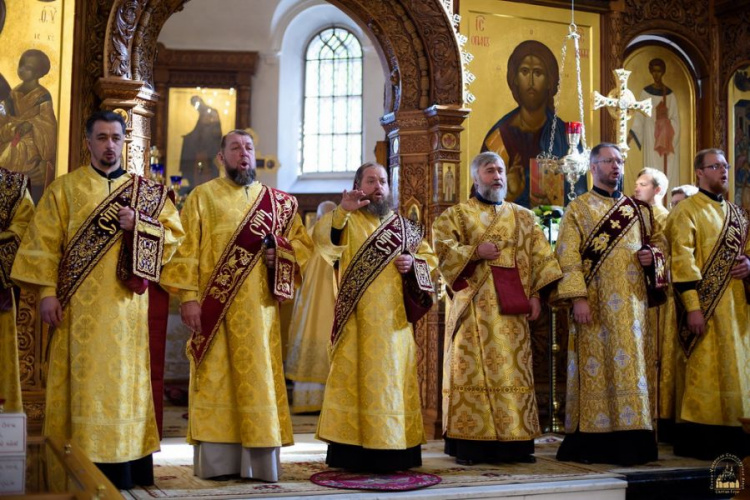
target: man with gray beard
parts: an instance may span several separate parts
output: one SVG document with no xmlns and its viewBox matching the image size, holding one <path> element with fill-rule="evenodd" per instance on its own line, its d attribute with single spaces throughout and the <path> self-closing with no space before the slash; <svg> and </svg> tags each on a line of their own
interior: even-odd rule
<svg viewBox="0 0 750 500">
<path fill-rule="evenodd" d="M 194 474 L 202 478 L 238 476 L 276 482 L 280 473 L 280 447 L 294 443 L 282 364 L 279 310 L 279 302 L 294 298 L 294 283 L 312 250 L 312 243 L 297 212 L 297 200 L 293 197 L 255 181 L 255 152 L 251 136 L 245 130 L 233 130 L 223 137 L 218 157 L 224 165 L 227 176 L 209 181 L 196 187 L 187 198 L 181 216 L 187 235 L 175 258 L 163 271 L 162 285 L 180 297 L 182 321 L 193 333 L 187 349 L 191 364 L 188 441 L 194 445 Z"/>
<path fill-rule="evenodd" d="M 446 329 L 446 346 L 443 376 L 443 427 L 446 454 L 456 457 L 457 463 L 464 465 L 501 462 L 534 462 L 534 438 L 540 435 L 537 403 L 535 399 L 529 322 L 537 319 L 541 311 L 541 295 L 544 289 L 561 278 L 562 274 L 549 244 L 531 211 L 504 199 L 507 192 L 507 171 L 503 160 L 495 152 L 483 152 L 470 163 L 476 196 L 443 212 L 433 223 L 433 245 L 439 257 L 439 269 L 452 293 L 452 303 Z"/>
<path fill-rule="evenodd" d="M 366 163 L 356 171 L 353 191 L 344 191 L 340 205 L 316 224 L 313 236 L 317 250 L 331 264 L 338 263 L 339 283 L 331 339 L 331 366 L 325 390 L 316 438 L 329 442 L 327 461 L 328 466 L 360 471 L 381 472 L 403 470 L 421 465 L 421 444 L 425 442 L 417 374 L 417 350 L 412 325 L 431 307 L 432 278 L 437 260 L 428 243 L 424 241 L 422 228 L 408 219 L 392 212 L 390 191 L 385 168 L 377 163 Z"/>
</svg>

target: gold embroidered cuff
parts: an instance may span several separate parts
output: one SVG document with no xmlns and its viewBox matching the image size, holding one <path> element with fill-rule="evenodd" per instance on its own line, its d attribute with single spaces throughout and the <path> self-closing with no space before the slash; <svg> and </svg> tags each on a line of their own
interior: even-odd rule
<svg viewBox="0 0 750 500">
<path fill-rule="evenodd" d="M 681 298 L 686 310 L 690 312 L 696 311 L 701 309 L 700 302 L 697 290 L 688 290 L 680 295 Z"/>
<path fill-rule="evenodd" d="M 39 288 L 39 296 L 40 300 L 49 297 L 55 297 L 56 295 L 56 288 L 54 287 L 43 286 Z"/>
<path fill-rule="evenodd" d="M 197 291 L 189 290 L 180 290 L 179 293 L 180 303 L 183 304 L 187 302 L 194 301 L 200 301 L 200 295 Z"/>
</svg>

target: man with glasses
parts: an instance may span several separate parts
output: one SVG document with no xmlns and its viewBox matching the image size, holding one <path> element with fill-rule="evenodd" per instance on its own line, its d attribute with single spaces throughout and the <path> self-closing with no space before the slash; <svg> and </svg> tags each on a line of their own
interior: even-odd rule
<svg viewBox="0 0 750 500">
<path fill-rule="evenodd" d="M 677 349 L 677 390 L 675 454 L 709 460 L 730 452 L 741 458 L 750 454 L 750 439 L 743 433 L 737 418 L 750 414 L 750 316 L 744 284 L 750 275 L 748 216 L 744 209 L 726 200 L 730 171 L 723 150 L 707 149 L 697 153 L 693 164 L 700 192 L 679 203 L 670 216 L 667 227 L 671 245 L 672 279 L 677 297 L 678 337 L 681 349 Z"/>
<path fill-rule="evenodd" d="M 658 459 L 654 432 L 653 397 L 654 380 L 648 367 L 654 363 L 648 348 L 652 334 L 648 320 L 649 297 L 646 279 L 664 285 L 662 248 L 666 246 L 660 224 L 653 218 L 649 204 L 622 195 L 619 188 L 625 168 L 620 149 L 615 144 L 603 143 L 593 148 L 590 158 L 593 189 L 570 202 L 562 220 L 556 250 L 563 276 L 558 285 L 558 300 L 572 302 L 572 317 L 568 347 L 568 373 L 565 430 L 567 434 L 557 453 L 558 460 L 633 465 Z"/>
</svg>

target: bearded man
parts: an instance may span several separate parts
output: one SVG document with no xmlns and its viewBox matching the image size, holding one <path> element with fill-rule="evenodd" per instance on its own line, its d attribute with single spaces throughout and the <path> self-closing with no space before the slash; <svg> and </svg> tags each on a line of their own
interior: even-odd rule
<svg viewBox="0 0 750 500">
<path fill-rule="evenodd" d="M 678 325 L 677 332 L 676 389 L 674 454 L 710 461 L 727 452 L 742 458 L 750 454 L 750 437 L 742 431 L 738 417 L 750 415 L 750 333 L 747 326 L 750 320 L 747 297 L 750 274 L 750 240 L 747 235 L 750 222 L 745 209 L 730 202 L 724 198 L 728 190 L 731 168 L 722 149 L 703 149 L 696 154 L 693 165 L 699 192 L 678 204 L 668 219 L 667 232 L 671 245 L 672 277 L 676 300 Z"/>
<path fill-rule="evenodd" d="M 443 426 L 446 453 L 455 457 L 458 464 L 469 465 L 479 462 L 534 461 L 534 438 L 540 435 L 537 404 L 535 399 L 531 342 L 529 322 L 538 319 L 541 309 L 540 294 L 543 289 L 561 278 L 562 274 L 549 244 L 531 211 L 513 203 L 504 201 L 507 191 L 507 175 L 505 163 L 497 153 L 485 152 L 475 157 L 470 166 L 477 196 L 444 211 L 433 223 L 434 248 L 439 257 L 439 269 L 454 294 L 446 329 L 446 352 L 443 375 Z"/>
<path fill-rule="evenodd" d="M 417 376 L 417 351 L 412 324 L 428 310 L 431 304 L 432 281 L 430 274 L 437 260 L 428 243 L 423 240 L 421 228 L 408 219 L 392 212 L 386 169 L 377 163 L 366 163 L 356 171 L 353 191 L 344 191 L 340 205 L 315 225 L 314 238 L 318 251 L 333 265 L 337 261 L 340 276 L 331 341 L 331 365 L 316 437 L 329 443 L 327 461 L 329 466 L 353 470 L 379 472 L 402 470 L 421 465 L 421 444 L 425 442 Z"/>
<path fill-rule="evenodd" d="M 236 475 L 273 482 L 278 481 L 280 473 L 280 447 L 294 443 L 282 364 L 279 310 L 279 302 L 293 297 L 295 280 L 310 255 L 312 243 L 297 212 L 297 202 L 294 197 L 256 182 L 255 150 L 251 136 L 245 130 L 233 130 L 223 137 L 218 157 L 226 169 L 227 178 L 217 178 L 196 187 L 187 198 L 181 216 L 187 235 L 174 260 L 164 270 L 162 284 L 180 294 L 182 322 L 194 332 L 187 348 L 191 364 L 188 441 L 194 445 L 194 473 L 202 479 Z"/>
</svg>

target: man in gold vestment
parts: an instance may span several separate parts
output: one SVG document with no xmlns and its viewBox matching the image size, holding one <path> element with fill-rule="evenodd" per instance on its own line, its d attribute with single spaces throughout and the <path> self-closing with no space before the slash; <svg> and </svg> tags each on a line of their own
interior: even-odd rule
<svg viewBox="0 0 750 500">
<path fill-rule="evenodd" d="M 569 461 L 611 463 L 627 465 L 656 460 L 657 455 L 649 390 L 655 382 L 649 380 L 647 348 L 651 345 L 645 268 L 655 265 L 654 250 L 644 245 L 648 241 L 657 248 L 663 248 L 665 244 L 660 224 L 652 218 L 650 208 L 644 203 L 623 196 L 618 188 L 622 178 L 624 161 L 617 145 L 603 143 L 592 149 L 590 160 L 594 189 L 570 202 L 562 219 L 556 251 L 564 277 L 558 284 L 559 299 L 573 302 L 569 335 L 565 430 L 567 434 L 558 452 L 557 459 Z"/>
<path fill-rule="evenodd" d="M 673 430 L 675 387 L 675 358 L 677 346 L 676 337 L 676 320 L 672 290 L 670 285 L 666 291 L 666 302 L 660 306 L 649 308 L 649 321 L 652 331 L 651 339 L 654 343 L 645 351 L 648 357 L 649 379 L 658 385 L 649 388 L 652 399 L 652 417 L 658 420 L 658 441 L 671 442 Z M 646 167 L 639 172 L 635 183 L 634 198 L 650 205 L 655 219 L 665 229 L 669 212 L 663 202 L 668 189 L 668 179 L 663 172 L 654 168 Z M 667 269 L 669 269 L 669 260 L 667 255 Z"/>
<path fill-rule="evenodd" d="M 79 168 L 55 180 L 44 193 L 19 250 L 13 267 L 12 278 L 21 285 L 34 287 L 39 293 L 41 319 L 53 328 L 46 391 L 45 435 L 75 442 L 119 489 L 153 483 L 152 453 L 160 449 L 150 379 L 148 313 L 148 294 L 134 292 L 132 278 L 124 279 L 121 264 L 140 259 L 124 259 L 127 243 L 136 235 L 145 235 L 147 247 L 156 249 L 153 255 L 138 262 L 156 271 L 169 260 L 184 236 L 176 208 L 166 197 L 166 188 L 128 173 L 121 166 L 121 155 L 125 137 L 125 123 L 120 115 L 105 110 L 93 114 L 86 123 L 87 144 L 91 155 L 91 165 Z M 144 193 L 143 201 L 155 209 L 148 215 L 120 203 L 114 196 L 127 190 L 130 185 L 135 193 Z M 129 253 L 137 251 L 135 243 Z"/>
<path fill-rule="evenodd" d="M 454 293 L 448 323 L 443 376 L 443 426 L 447 453 L 455 457 L 459 464 L 506 461 L 534 461 L 534 438 L 540 435 L 537 404 L 535 398 L 529 321 L 537 320 L 541 310 L 540 293 L 543 288 L 560 279 L 562 274 L 549 244 L 531 211 L 513 203 L 503 201 L 507 192 L 505 164 L 497 153 L 485 152 L 476 156 L 470 165 L 477 196 L 444 211 L 433 223 L 434 248 L 439 257 L 440 271 Z"/>
<path fill-rule="evenodd" d="M 438 262 L 428 243 L 420 238 L 415 244 L 416 249 L 402 252 L 374 272 L 375 262 L 358 260 L 358 255 L 372 255 L 372 237 L 397 218 L 404 224 L 413 225 L 408 219 L 394 215 L 391 209 L 391 197 L 385 168 L 375 163 L 366 163 L 356 171 L 353 191 L 344 191 L 341 203 L 333 212 L 325 215 L 315 227 L 314 238 L 316 249 L 332 264 L 338 260 L 340 280 L 336 309 L 343 304 L 349 305 L 350 314 L 345 319 L 337 315 L 334 319 L 334 334 L 330 372 L 326 385 L 323 406 L 318 424 L 317 437 L 329 443 L 327 459 L 328 466 L 353 470 L 386 471 L 402 470 L 421 465 L 421 445 L 425 440 L 417 376 L 417 348 L 404 302 L 406 277 L 417 270 L 416 263 L 420 261 L 433 270 Z M 349 274 L 358 278 L 360 295 L 354 298 L 344 295 Z"/>
<path fill-rule="evenodd" d="M 219 155 L 227 175 L 201 184 L 191 191 L 180 214 L 187 236 L 172 262 L 165 267 L 162 283 L 170 291 L 179 293 L 182 322 L 194 332 L 188 348 L 191 365 L 189 397 L 188 442 L 194 444 L 194 473 L 201 478 L 236 476 L 274 482 L 280 477 L 280 447 L 293 444 L 293 435 L 283 371 L 278 298 L 275 294 L 276 257 L 281 247 L 273 248 L 266 238 L 272 235 L 270 228 L 283 218 L 286 222 L 284 237 L 290 244 L 289 257 L 293 260 L 288 277 L 291 281 L 310 257 L 312 243 L 296 211 L 296 200 L 288 194 L 271 189 L 256 181 L 256 165 L 254 145 L 251 137 L 245 130 L 233 130 L 222 138 Z M 223 297 L 221 313 L 211 309 L 213 296 Z M 242 247 L 244 236 L 259 238 L 255 246 Z M 262 208 L 268 198 L 281 202 L 272 209 Z M 205 351 L 197 351 L 194 346 L 204 338 L 208 338 Z M 232 288 L 215 293 L 225 281 Z M 239 248 L 239 258 L 233 257 L 235 248 Z M 207 331 L 209 319 L 213 326 Z"/>
<path fill-rule="evenodd" d="M 320 253 L 314 253 L 307 264 L 300 289 L 296 297 L 289 332 L 289 344 L 285 366 L 285 377 L 293 381 L 292 400 L 290 409 L 292 413 L 302 413 L 317 412 L 321 411 L 324 389 L 330 366 L 327 347 L 330 339 L 336 297 L 334 268 L 326 261 Z M 337 206 L 334 201 L 324 201 L 318 206 L 317 220 Z"/>
<path fill-rule="evenodd" d="M 34 206 L 28 188 L 28 179 L 24 174 L 12 172 L 0 167 L 0 367 L 0 400 L 4 400 L 4 412 L 23 412 L 22 408 L 16 320 L 17 308 L 16 299 L 10 277 L 11 268 L 20 242 L 34 213 Z"/>
<path fill-rule="evenodd" d="M 743 281 L 750 277 L 750 243 L 747 236 L 748 220 L 746 211 L 724 199 L 730 174 L 724 153 L 717 149 L 701 150 L 695 157 L 694 168 L 700 192 L 679 203 L 669 217 L 667 229 L 671 250 L 672 279 L 677 301 L 683 306 L 684 315 L 678 315 L 680 347 L 675 347 L 678 360 L 674 454 L 712 460 L 724 453 L 731 453 L 741 458 L 750 454 L 750 439 L 742 431 L 737 418 L 750 414 L 750 318 Z"/>
</svg>

